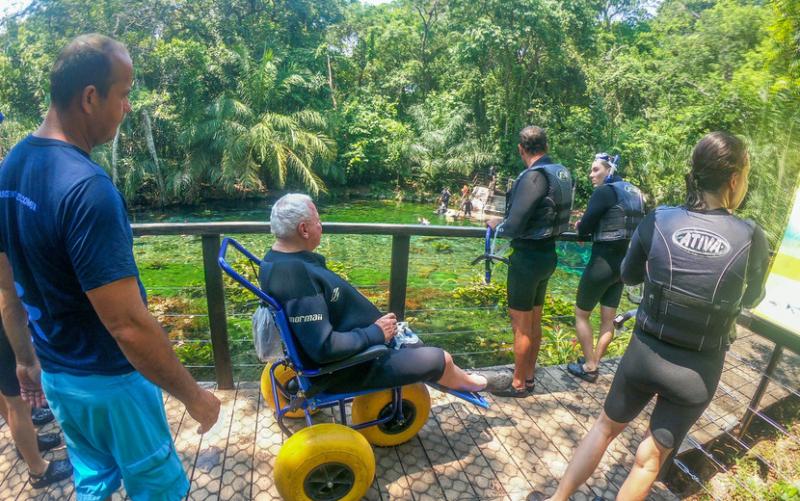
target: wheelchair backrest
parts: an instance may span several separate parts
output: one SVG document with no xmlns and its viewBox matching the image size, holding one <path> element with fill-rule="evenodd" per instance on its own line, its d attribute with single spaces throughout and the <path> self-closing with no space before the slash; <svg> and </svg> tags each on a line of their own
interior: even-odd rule
<svg viewBox="0 0 800 501">
<path fill-rule="evenodd" d="M 233 238 L 225 237 L 222 242 L 218 257 L 218 264 L 225 273 L 254 294 L 265 303 L 272 312 L 283 343 L 290 361 L 297 372 L 303 374 L 313 375 L 315 371 L 311 368 L 305 367 L 300 356 L 296 341 L 289 326 L 286 315 L 281 305 L 271 296 L 240 274 L 227 262 L 226 255 L 229 245 L 235 248 L 252 262 L 260 266 L 261 260 L 250 252 Z M 308 390 L 309 382 L 305 377 L 299 377 L 300 386 L 304 390 Z"/>
</svg>

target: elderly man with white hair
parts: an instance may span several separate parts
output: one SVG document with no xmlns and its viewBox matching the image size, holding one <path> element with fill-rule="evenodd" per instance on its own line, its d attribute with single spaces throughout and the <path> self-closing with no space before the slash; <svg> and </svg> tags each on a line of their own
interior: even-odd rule
<svg viewBox="0 0 800 501">
<path fill-rule="evenodd" d="M 394 313 L 382 314 L 371 302 L 340 276 L 327 269 L 324 256 L 313 252 L 320 244 L 322 228 L 318 212 L 310 197 L 300 194 L 288 194 L 278 200 L 271 210 L 271 230 L 277 239 L 262 261 L 259 279 L 262 289 L 277 299 L 283 306 L 305 362 L 317 366 L 333 363 L 350 357 L 374 345 L 387 344 L 397 334 L 397 320 Z M 333 387 L 343 392 L 394 387 L 420 382 L 436 382 L 450 388 L 468 391 L 491 390 L 509 385 L 502 373 L 473 374 L 465 372 L 454 363 L 451 355 L 440 348 L 421 346 L 389 351 L 380 358 L 336 372 Z"/>
</svg>

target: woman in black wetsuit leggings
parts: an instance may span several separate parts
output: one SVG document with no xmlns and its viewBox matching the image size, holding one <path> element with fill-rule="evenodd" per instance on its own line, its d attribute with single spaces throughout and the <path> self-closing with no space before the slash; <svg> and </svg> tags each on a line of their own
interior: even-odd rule
<svg viewBox="0 0 800 501">
<path fill-rule="evenodd" d="M 726 133 L 716 132 L 704 137 L 693 150 L 691 171 L 687 176 L 687 204 L 679 207 L 661 207 L 646 216 L 637 229 L 622 265 L 622 279 L 627 284 L 644 283 L 644 299 L 639 307 L 633 337 L 620 363 L 600 416 L 579 446 L 556 491 L 549 500 L 564 501 L 588 479 L 599 463 L 607 447 L 645 407 L 652 397 L 656 397 L 647 435 L 637 449 L 634 465 L 617 495 L 621 501 L 645 499 L 663 463 L 680 443 L 712 399 L 720 378 L 725 355 L 741 307 L 752 307 L 760 301 L 769 260 L 769 251 L 764 233 L 755 223 L 741 219 L 731 214 L 740 204 L 746 192 L 750 166 L 746 147 L 741 140 Z M 546 499 L 541 493 L 531 493 L 529 501 Z"/>
<path fill-rule="evenodd" d="M 620 278 L 620 267 L 632 235 L 644 215 L 644 205 L 640 191 L 633 185 L 624 181 L 616 172 L 619 157 L 613 158 L 604 152 L 595 156 L 589 176 L 595 189 L 590 199 L 585 213 L 577 225 L 578 235 L 585 236 L 591 234 L 593 242 L 591 257 L 582 275 L 577 293 L 575 313 L 577 336 L 583 351 L 584 359 L 567 365 L 568 372 L 589 382 L 596 382 L 598 375 L 597 366 L 613 337 L 613 321 L 624 288 Z M 600 334 L 594 347 L 590 316 L 599 301 L 601 308 Z"/>
</svg>

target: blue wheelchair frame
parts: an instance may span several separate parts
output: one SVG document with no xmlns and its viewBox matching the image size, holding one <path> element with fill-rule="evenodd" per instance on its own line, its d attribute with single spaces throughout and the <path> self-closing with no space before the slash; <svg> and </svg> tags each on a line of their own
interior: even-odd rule
<svg viewBox="0 0 800 501">
<path fill-rule="evenodd" d="M 388 352 L 389 348 L 383 345 L 372 347 L 346 360 L 318 368 L 307 367 L 302 360 L 282 306 L 273 298 L 233 269 L 226 259 L 228 248 L 232 246 L 242 254 L 252 263 L 260 266 L 261 261 L 233 238 L 225 237 L 222 242 L 218 257 L 219 266 L 228 275 L 251 292 L 268 306 L 272 313 L 279 331 L 284 351 L 284 357 L 273 364 L 270 370 L 270 380 L 272 387 L 277 422 L 285 434 L 292 436 L 291 432 L 283 421 L 287 413 L 302 408 L 307 426 L 312 426 L 310 410 L 339 406 L 342 424 L 347 425 L 346 405 L 358 396 L 385 390 L 375 389 L 344 393 L 329 393 L 324 390 L 315 392 L 313 382 L 314 378 L 378 358 Z M 393 420 L 403 421 L 401 386 L 392 389 L 392 413 L 382 418 L 363 423 L 348 425 L 356 430 L 386 423 Z M 298 391 L 292 393 L 275 379 L 275 369 L 282 365 L 294 370 L 297 374 Z M 448 393 L 484 408 L 488 408 L 489 404 L 483 397 L 476 393 L 454 390 L 429 382 L 428 385 L 440 391 Z M 279 400 L 279 391 L 288 400 L 288 405 L 281 407 Z"/>
</svg>

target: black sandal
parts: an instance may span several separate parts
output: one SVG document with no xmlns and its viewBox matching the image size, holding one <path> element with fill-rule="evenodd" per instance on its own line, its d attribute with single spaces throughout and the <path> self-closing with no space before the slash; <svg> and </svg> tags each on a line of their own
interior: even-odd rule
<svg viewBox="0 0 800 501">
<path fill-rule="evenodd" d="M 37 444 L 39 452 L 45 452 L 59 446 L 62 442 L 60 434 L 56 433 L 48 433 L 46 434 L 37 435 Z M 17 454 L 19 458 L 23 458 L 18 448 L 17 447 Z"/>
<path fill-rule="evenodd" d="M 587 371 L 582 363 L 571 363 L 567 365 L 567 371 L 571 374 L 579 378 L 591 383 L 595 383 L 598 379 L 599 373 L 598 368 L 593 371 Z"/>
<path fill-rule="evenodd" d="M 529 396 L 530 392 L 527 387 L 520 389 L 515 388 L 513 385 L 509 385 L 507 388 L 490 392 L 494 395 L 501 397 L 524 398 Z"/>
<path fill-rule="evenodd" d="M 47 408 L 32 408 L 32 414 L 31 412 L 32 421 L 35 426 L 41 426 L 50 422 L 54 421 L 54 416 L 51 410 Z"/>
<path fill-rule="evenodd" d="M 535 387 L 535 379 L 525 380 L 525 384 L 526 390 L 530 393 L 534 392 Z"/>
<path fill-rule="evenodd" d="M 68 459 L 63 459 L 59 460 L 51 460 L 45 472 L 41 475 L 36 475 L 32 473 L 29 473 L 31 486 L 36 489 L 42 488 L 70 477 L 73 473 L 73 467 Z"/>
</svg>

